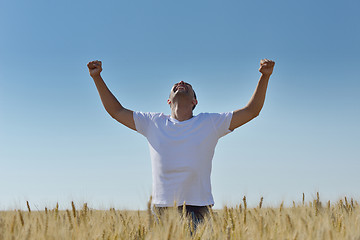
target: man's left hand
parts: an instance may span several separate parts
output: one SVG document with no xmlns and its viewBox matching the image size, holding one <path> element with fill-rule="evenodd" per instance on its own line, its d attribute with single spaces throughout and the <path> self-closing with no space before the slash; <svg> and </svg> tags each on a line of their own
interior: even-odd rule
<svg viewBox="0 0 360 240">
<path fill-rule="evenodd" d="M 260 61 L 260 65 L 259 72 L 260 72 L 264 75 L 270 76 L 272 74 L 275 63 L 274 61 L 267 59 L 263 59 Z"/>
</svg>

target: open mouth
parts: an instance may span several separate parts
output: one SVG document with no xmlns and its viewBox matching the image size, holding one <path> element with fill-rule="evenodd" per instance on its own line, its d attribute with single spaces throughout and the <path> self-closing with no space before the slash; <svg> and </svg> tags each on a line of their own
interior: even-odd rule
<svg viewBox="0 0 360 240">
<path fill-rule="evenodd" d="M 181 91 L 188 91 L 189 89 L 190 86 L 191 88 L 191 85 L 187 83 L 181 83 L 183 84 L 176 83 L 174 86 L 173 91 L 174 93 L 180 90 Z"/>
<path fill-rule="evenodd" d="M 185 86 L 177 86 L 175 87 L 174 88 L 174 92 L 181 90 L 184 91 L 185 90 L 186 91 L 187 90 Z"/>
</svg>

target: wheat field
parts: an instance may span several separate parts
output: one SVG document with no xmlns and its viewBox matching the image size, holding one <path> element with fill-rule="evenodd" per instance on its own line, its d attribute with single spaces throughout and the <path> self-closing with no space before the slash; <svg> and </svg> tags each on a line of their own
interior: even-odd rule
<svg viewBox="0 0 360 240">
<path fill-rule="evenodd" d="M 344 198 L 334 203 L 326 202 L 325 204 L 321 202 L 317 193 L 317 199 L 307 202 L 303 201 L 290 207 L 284 207 L 283 203 L 278 207 L 263 207 L 263 197 L 256 208 L 247 208 L 246 197 L 235 207 L 225 207 L 219 210 L 210 210 L 210 214 L 203 223 L 199 224 L 195 230 L 191 220 L 178 212 L 176 208 L 167 212 L 159 218 L 151 212 L 150 208 L 146 211 L 131 211 L 111 209 L 107 210 L 97 210 L 89 208 L 85 202 L 82 209 L 76 209 L 72 201 L 72 208 L 67 210 L 60 210 L 58 205 L 53 209 L 46 209 L 42 211 L 32 211 L 27 201 L 27 211 L 16 210 L 0 212 L 0 240 L 13 239 L 68 239 L 177 239 L 272 239 L 276 240 L 283 239 L 321 239 L 328 240 L 349 239 L 360 240 L 360 208 L 358 202 L 351 199 Z"/>
</svg>

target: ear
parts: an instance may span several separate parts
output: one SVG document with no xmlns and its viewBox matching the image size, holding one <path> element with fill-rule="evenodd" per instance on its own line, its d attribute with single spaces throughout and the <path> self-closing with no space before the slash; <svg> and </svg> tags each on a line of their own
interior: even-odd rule
<svg viewBox="0 0 360 240">
<path fill-rule="evenodd" d="M 198 103 L 197 99 L 193 99 L 192 102 L 194 105 L 195 107 Z"/>
</svg>

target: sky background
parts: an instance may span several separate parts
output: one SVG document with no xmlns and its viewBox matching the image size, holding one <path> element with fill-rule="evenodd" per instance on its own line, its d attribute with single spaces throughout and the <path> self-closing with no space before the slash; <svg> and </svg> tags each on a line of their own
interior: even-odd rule
<svg viewBox="0 0 360 240">
<path fill-rule="evenodd" d="M 359 155 L 360 117 L 359 104 L 360 28 L 359 1 L 279 1 L 248 0 L 244 1 L 185 0 L 181 1 L 48 1 L 0 1 L 0 209 L 26 208 L 26 200 L 35 209 L 52 208 L 59 202 L 60 208 L 71 208 L 71 200 L 80 205 L 83 201 L 94 208 L 145 209 L 151 192 L 151 168 L 148 146 L 145 137 L 116 122 L 105 112 L 86 65 L 89 61 L 98 59 L 103 62 L 102 76 L 112 92 L 125 107 L 132 110 L 171 113 L 166 101 L 173 84 L 181 80 L 191 83 L 196 91 L 199 103 L 194 113 L 231 111 L 245 106 L 251 97 L 260 76 L 258 71 L 260 59 L 268 58 L 277 62 L 270 80 L 265 104 L 259 117 L 219 140 L 213 161 L 212 186 L 216 207 L 240 204 L 245 194 L 250 206 L 256 206 L 263 195 L 265 206 L 278 206 L 283 200 L 286 204 L 301 203 L 303 191 L 307 201 L 314 200 L 318 191 L 323 201 L 335 201 L 344 196 L 360 201 L 360 159 Z"/>
</svg>

